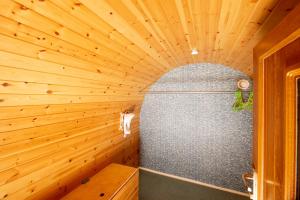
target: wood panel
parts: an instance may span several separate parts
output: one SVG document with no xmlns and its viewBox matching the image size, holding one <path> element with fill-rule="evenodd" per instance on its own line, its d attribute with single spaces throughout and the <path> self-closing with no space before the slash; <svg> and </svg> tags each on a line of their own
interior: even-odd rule
<svg viewBox="0 0 300 200">
<path fill-rule="evenodd" d="M 296 79 L 300 74 L 300 61 L 299 57 L 300 53 L 300 13 L 300 5 L 299 5 L 261 41 L 254 50 L 255 54 L 254 60 L 255 62 L 255 113 L 254 158 L 254 164 L 255 170 L 258 175 L 257 185 L 258 187 L 258 199 L 275 200 L 287 200 L 296 199 L 295 189 L 296 183 L 296 127 L 296 118 L 295 114 L 296 106 L 296 91 L 295 87 L 296 83 Z"/>
<path fill-rule="evenodd" d="M 52 0 L 45 1 L 10 0 L 1 2 L 1 24 L 0 28 L 3 40 L 12 40 L 9 44 L 14 44 L 10 48 L 5 45 L 6 50 L 19 47 L 19 53 L 48 60 L 72 64 L 86 69 L 86 62 L 90 63 L 89 67 L 101 68 L 106 73 L 123 74 L 125 70 L 129 81 L 132 74 L 133 81 L 142 77 L 142 82 L 156 80 L 161 74 L 174 67 L 189 63 L 206 62 L 221 63 L 231 66 L 248 74 L 252 75 L 252 62 L 251 58 L 252 49 L 259 40 L 295 6 L 297 0 L 282 1 L 274 0 L 243 1 L 239 0 L 224 1 L 220 0 L 207 1 L 181 0 L 154 1 L 116 0 L 99 1 L 87 0 L 70 0 L 64 1 Z M 21 41 L 30 42 L 31 51 L 22 51 L 24 45 Z M 194 48 L 199 49 L 200 55 L 192 56 L 190 50 Z M 69 59 L 52 59 L 64 56 Z M 13 43 L 13 38 L 20 42 Z"/>
<path fill-rule="evenodd" d="M 140 91 L 145 90 L 163 74 L 176 67 L 190 63 L 208 62 L 225 64 L 252 75 L 252 47 L 282 18 L 293 9 L 298 0 L 281 1 L 275 0 L 165 0 L 38 0 L 6 0 L 0 2 L 0 199 L 53 199 L 58 198 L 80 183 L 81 179 L 98 171 L 111 162 L 125 163 L 134 166 L 138 165 L 139 115 L 143 95 Z M 119 113 L 135 105 L 136 117 L 133 122 L 133 134 L 125 139 L 118 129 Z M 194 47 L 201 52 L 195 56 L 190 55 Z"/>
<path fill-rule="evenodd" d="M 41 193 L 42 190 L 47 190 L 48 184 L 53 184 L 63 181 L 67 173 L 61 173 L 70 169 L 74 170 L 82 168 L 85 163 L 89 163 L 89 171 L 93 168 L 99 169 L 96 160 L 101 156 L 101 162 L 106 161 L 112 161 L 130 164 L 137 166 L 138 140 L 138 119 L 134 120 L 132 128 L 133 132 L 130 137 L 124 138 L 122 134 L 118 129 L 119 125 L 119 113 L 130 106 L 135 105 L 134 103 L 127 102 L 120 106 L 121 102 L 107 107 L 105 103 L 95 111 L 85 110 L 81 111 L 82 115 L 77 112 L 64 112 L 64 108 L 59 114 L 49 114 L 7 119 L 1 120 L 1 122 L 9 121 L 13 124 L 7 127 L 1 134 L 0 160 L 1 164 L 0 175 L 0 195 L 9 199 L 20 199 Z M 122 158 L 112 159 L 116 154 L 109 154 L 114 148 Z M 58 185 L 54 187 L 68 187 L 67 191 L 59 191 L 64 193 L 72 189 L 67 185 Z M 80 184 L 79 176 L 74 176 L 72 180 Z M 40 118 L 40 124 L 32 124 L 32 123 Z M 140 113 L 137 106 L 136 114 Z M 82 107 L 91 105 L 83 104 Z M 54 116 L 56 115 L 62 115 L 62 117 Z M 74 117 L 67 117 L 68 114 Z M 32 190 L 28 191 L 29 188 L 33 188 Z M 104 157 L 101 155 L 108 154 Z M 51 177 L 48 177 L 50 172 Z"/>
<path fill-rule="evenodd" d="M 300 67 L 300 62 L 296 65 L 295 61 L 299 61 L 300 47 L 300 39 L 297 40 L 288 45 L 265 59 L 264 64 L 264 113 L 264 138 L 263 146 L 259 147 L 264 149 L 263 161 L 259 161 L 258 169 L 262 169 L 260 165 L 263 165 L 263 173 L 259 172 L 263 177 L 263 199 L 279 199 L 295 199 L 295 182 L 296 174 L 295 169 L 296 163 L 295 158 L 296 154 L 296 136 L 295 132 L 296 122 L 295 110 L 296 100 L 295 95 L 296 91 L 295 87 L 296 77 L 300 75 L 299 71 Z M 298 69 L 297 76 L 292 74 L 294 69 Z M 290 79 L 288 83 L 286 81 Z M 293 65 L 288 64 L 293 63 Z"/>
</svg>

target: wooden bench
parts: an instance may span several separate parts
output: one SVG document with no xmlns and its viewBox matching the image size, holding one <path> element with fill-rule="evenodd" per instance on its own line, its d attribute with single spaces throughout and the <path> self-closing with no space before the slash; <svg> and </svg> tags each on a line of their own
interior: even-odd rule
<svg viewBox="0 0 300 200">
<path fill-rule="evenodd" d="M 62 198 L 64 200 L 124 200 L 138 200 L 138 186 L 139 178 L 138 169 L 131 167 L 126 166 L 117 164 L 111 164 L 92 177 L 86 183 L 81 185 Z"/>
</svg>

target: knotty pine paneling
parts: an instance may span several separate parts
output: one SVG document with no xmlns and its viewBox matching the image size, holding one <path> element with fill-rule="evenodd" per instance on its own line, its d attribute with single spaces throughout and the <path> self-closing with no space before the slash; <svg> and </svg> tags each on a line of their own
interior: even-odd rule
<svg viewBox="0 0 300 200">
<path fill-rule="evenodd" d="M 135 166 L 138 164 L 138 125 L 139 121 L 138 117 L 140 108 L 140 101 L 132 101 L 124 102 L 119 102 L 86 103 L 76 104 L 68 104 L 25 106 L 1 107 L 2 111 L 8 112 L 12 111 L 6 119 L 4 114 L 0 121 L 1 125 L 0 136 L 0 167 L 0 196 L 4 199 L 22 199 L 26 197 L 30 198 L 38 194 L 48 198 L 52 197 L 48 190 L 56 190 L 58 196 L 70 190 L 75 185 L 80 183 L 80 179 L 85 175 L 90 175 L 98 171 L 102 167 L 111 162 L 118 162 Z M 118 129 L 119 125 L 119 112 L 135 104 L 135 112 L 137 117 L 133 122 L 132 129 L 133 133 L 130 137 L 124 138 L 122 134 Z M 68 177 L 69 174 L 79 170 L 84 170 L 77 175 L 73 174 L 72 178 Z"/>
<path fill-rule="evenodd" d="M 209 62 L 225 64 L 252 75 L 252 48 L 277 22 L 291 10 L 298 1 L 294 0 L 285 1 L 271 0 L 244 1 L 240 0 L 214 0 L 210 1 L 200 0 L 145 0 L 139 1 L 131 0 L 6 0 L 0 2 L 0 199 L 54 199 L 67 192 L 79 183 L 81 179 L 96 172 L 111 162 L 117 162 L 138 166 L 139 113 L 143 96 L 141 92 L 146 89 L 163 74 L 175 67 L 190 63 Z M 118 129 L 119 113 L 135 105 L 136 117 L 133 122 L 133 134 L 125 139 Z M 190 54 L 192 48 L 197 48 L 201 53 L 195 57 Z"/>
</svg>

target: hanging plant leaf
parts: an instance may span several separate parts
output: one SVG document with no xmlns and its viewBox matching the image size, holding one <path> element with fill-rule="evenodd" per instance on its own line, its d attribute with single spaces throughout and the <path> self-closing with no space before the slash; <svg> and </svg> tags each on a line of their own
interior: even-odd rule
<svg viewBox="0 0 300 200">
<path fill-rule="evenodd" d="M 249 94 L 249 98 L 248 96 L 247 100 L 244 100 L 242 91 L 240 89 L 235 92 L 235 101 L 232 107 L 232 109 L 234 112 L 238 112 L 243 110 L 247 110 L 252 111 L 253 107 L 253 94 L 252 90 Z"/>
</svg>

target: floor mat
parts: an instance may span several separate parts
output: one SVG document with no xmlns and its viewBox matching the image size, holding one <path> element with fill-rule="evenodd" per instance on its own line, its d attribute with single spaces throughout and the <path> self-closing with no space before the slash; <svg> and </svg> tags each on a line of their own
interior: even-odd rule
<svg viewBox="0 0 300 200">
<path fill-rule="evenodd" d="M 208 187 L 199 185 L 161 175 L 150 172 L 144 170 L 140 170 L 140 178 L 139 199 L 142 200 L 249 200 L 249 197 L 239 195 Z"/>
</svg>

